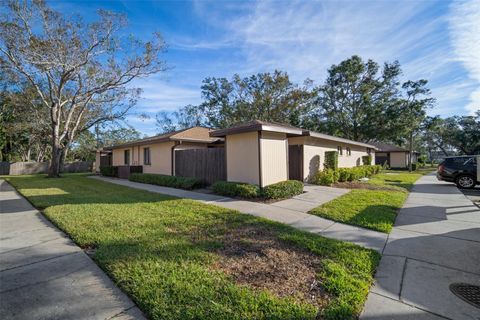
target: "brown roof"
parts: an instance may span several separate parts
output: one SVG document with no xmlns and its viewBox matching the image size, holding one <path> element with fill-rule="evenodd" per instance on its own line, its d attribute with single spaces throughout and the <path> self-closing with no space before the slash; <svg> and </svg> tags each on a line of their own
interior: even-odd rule
<svg viewBox="0 0 480 320">
<path fill-rule="evenodd" d="M 213 143 L 222 140 L 221 138 L 211 137 L 209 133 L 213 130 L 210 128 L 202 127 L 196 126 L 198 127 L 194 127 L 176 131 L 142 139 L 129 142 L 104 148 L 105 150 L 109 150 L 119 148 L 129 147 L 139 145 L 144 145 L 153 143 L 157 143 L 169 141 L 181 141 L 190 142 L 209 143 Z"/>
<path fill-rule="evenodd" d="M 299 128 L 284 124 L 271 122 L 267 122 L 258 120 L 253 121 L 237 125 L 230 128 L 215 130 L 210 133 L 210 136 L 215 137 L 224 137 L 227 135 L 247 132 L 256 131 L 268 131 L 285 133 L 289 136 L 310 136 L 315 138 L 319 138 L 327 140 L 340 142 L 362 146 L 374 149 L 377 149 L 373 145 L 342 138 Z"/>
<path fill-rule="evenodd" d="M 379 152 L 409 152 L 409 150 L 405 148 L 394 145 L 381 142 L 371 142 L 372 145 L 376 146 Z M 415 151 L 414 151 L 414 152 L 418 153 Z"/>
<path fill-rule="evenodd" d="M 223 129 L 215 130 L 210 133 L 210 136 L 215 137 L 223 137 L 227 135 L 247 132 L 258 131 L 265 131 L 278 132 L 285 133 L 291 135 L 303 135 L 303 129 L 298 128 L 291 126 L 283 124 L 271 122 L 268 122 L 257 120 L 252 121 L 235 125 L 229 128 Z"/>
</svg>

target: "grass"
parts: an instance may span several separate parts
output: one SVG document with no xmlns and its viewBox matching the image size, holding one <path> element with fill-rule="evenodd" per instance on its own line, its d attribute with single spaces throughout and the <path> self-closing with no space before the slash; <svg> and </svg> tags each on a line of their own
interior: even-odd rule
<svg viewBox="0 0 480 320">
<path fill-rule="evenodd" d="M 94 249 L 93 258 L 151 319 L 316 319 L 319 313 L 323 319 L 353 319 L 359 314 L 365 301 L 379 257 L 377 252 L 354 245 L 295 230 L 290 227 L 233 211 L 195 201 L 146 192 L 87 178 L 80 174 L 66 174 L 62 179 L 49 179 L 42 175 L 4 177 L 24 195 L 54 223 L 68 234 L 81 247 Z M 318 257 L 320 264 L 316 277 L 329 298 L 322 310 L 311 304 L 299 301 L 294 297 L 279 297 L 268 291 L 236 283 L 233 278 L 215 267 L 220 258 L 216 250 L 223 245 L 219 239 L 240 227 L 245 227 L 270 233 L 279 241 L 292 248 L 300 248 Z"/>
<path fill-rule="evenodd" d="M 398 171 L 386 171 L 372 177 L 367 183 L 379 188 L 378 190 L 360 189 L 354 189 L 350 192 L 310 211 L 311 214 L 317 215 L 325 218 L 382 232 L 387 233 L 391 232 L 396 216 L 398 209 L 400 209 L 408 196 L 408 192 L 412 187 L 415 181 L 423 175 L 432 170 L 423 170 L 414 172 Z"/>
</svg>

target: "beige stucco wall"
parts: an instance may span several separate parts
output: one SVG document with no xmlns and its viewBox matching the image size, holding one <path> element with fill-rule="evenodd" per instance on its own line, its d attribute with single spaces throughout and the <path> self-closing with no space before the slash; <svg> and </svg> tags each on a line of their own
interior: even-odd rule
<svg viewBox="0 0 480 320">
<path fill-rule="evenodd" d="M 259 147 L 258 140 L 258 132 L 248 132 L 226 136 L 226 142 L 225 146 L 226 150 L 227 170 L 227 180 L 230 181 L 250 183 L 255 184 L 259 184 L 259 160 L 258 151 Z"/>
<path fill-rule="evenodd" d="M 144 173 L 171 174 L 171 148 L 174 144 L 174 142 L 164 142 L 155 144 L 138 146 L 126 148 L 113 149 L 112 154 L 112 166 L 118 166 L 125 165 L 124 160 L 124 150 L 130 150 L 130 165 L 143 165 L 143 171 Z M 143 149 L 148 147 L 150 148 L 151 165 L 144 165 L 143 162 Z"/>
<path fill-rule="evenodd" d="M 143 166 L 143 173 L 153 173 L 158 174 L 171 175 L 172 171 L 172 147 L 174 146 L 174 142 L 169 141 L 165 142 L 148 145 L 144 145 L 140 147 L 140 162 Z M 143 154 L 143 149 L 148 147 L 150 148 L 150 165 L 143 165 Z"/>
<path fill-rule="evenodd" d="M 112 152 L 112 164 L 113 166 L 117 166 L 124 165 L 124 150 L 128 149 L 126 148 L 122 148 L 124 149 L 113 149 Z"/>
<path fill-rule="evenodd" d="M 282 181 L 288 180 L 288 147 L 286 134 L 269 132 L 261 132 L 260 144 L 261 160 L 261 185 L 262 187 Z"/>
<path fill-rule="evenodd" d="M 407 158 L 408 158 L 407 154 L 404 152 L 390 152 L 390 167 L 393 168 L 404 168 L 406 167 L 408 162 Z"/>
<path fill-rule="evenodd" d="M 338 163 L 339 167 L 353 167 L 358 165 L 362 165 L 362 156 L 368 155 L 366 147 L 359 146 L 351 144 L 342 143 L 311 137 L 296 137 L 288 139 L 290 145 L 303 144 L 304 148 L 303 160 L 304 162 L 304 180 L 308 181 L 316 172 L 324 169 L 324 157 L 326 151 L 337 151 L 337 147 L 340 146 L 343 148 L 343 155 L 338 157 Z M 371 153 L 372 159 L 372 164 L 375 161 L 374 156 L 375 158 L 374 149 Z M 351 155 L 347 156 L 347 147 L 351 148 Z"/>
</svg>

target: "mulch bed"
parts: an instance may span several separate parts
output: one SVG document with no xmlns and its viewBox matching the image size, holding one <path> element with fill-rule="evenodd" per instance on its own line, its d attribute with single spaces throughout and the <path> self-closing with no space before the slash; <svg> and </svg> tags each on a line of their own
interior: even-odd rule
<svg viewBox="0 0 480 320">
<path fill-rule="evenodd" d="M 266 290 L 280 297 L 290 297 L 299 302 L 312 304 L 320 310 L 328 303 L 329 297 L 323 289 L 317 274 L 321 269 L 321 262 L 319 257 L 305 250 L 283 242 L 267 230 L 263 229 L 247 227 L 237 227 L 231 229 L 219 239 L 224 246 L 213 250 L 221 258 L 213 265 L 214 269 L 221 270 L 233 278 L 237 284 L 246 285 L 252 288 Z"/>
</svg>

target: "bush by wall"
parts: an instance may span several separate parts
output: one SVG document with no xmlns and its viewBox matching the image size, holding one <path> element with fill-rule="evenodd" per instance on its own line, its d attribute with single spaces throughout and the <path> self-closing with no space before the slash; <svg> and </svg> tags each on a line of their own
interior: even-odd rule
<svg viewBox="0 0 480 320">
<path fill-rule="evenodd" d="M 419 165 L 416 163 L 412 163 L 412 171 L 416 171 L 418 169 Z"/>
<path fill-rule="evenodd" d="M 362 164 L 365 165 L 371 165 L 372 163 L 372 156 L 370 155 L 366 155 L 368 156 L 362 156 Z"/>
<path fill-rule="evenodd" d="M 261 189 L 256 185 L 244 183 L 236 182 L 221 181 L 217 181 L 212 186 L 214 193 L 222 195 L 232 197 L 253 198 L 258 198 L 261 194 Z"/>
<path fill-rule="evenodd" d="M 152 184 L 162 186 L 189 190 L 201 187 L 202 183 L 199 179 L 187 177 L 172 176 L 157 174 L 135 173 L 131 173 L 129 179 L 131 181 Z"/>
<path fill-rule="evenodd" d="M 325 154 L 325 161 L 324 165 L 326 169 L 338 170 L 338 151 L 326 151 Z"/>
<path fill-rule="evenodd" d="M 426 155 L 420 155 L 418 158 L 418 163 L 422 164 L 426 164 L 427 163 L 427 159 Z"/>
<path fill-rule="evenodd" d="M 289 198 L 296 195 L 303 193 L 303 188 L 304 186 L 302 182 L 294 180 L 288 180 L 269 185 L 263 188 L 262 192 L 263 196 L 267 199 L 280 199 Z"/>
<path fill-rule="evenodd" d="M 118 167 L 114 166 L 102 166 L 101 165 L 100 170 L 101 175 L 106 176 L 114 177 L 118 177 Z"/>
<path fill-rule="evenodd" d="M 339 177 L 339 172 L 331 169 L 325 169 L 322 171 L 318 171 L 312 178 L 310 182 L 314 184 L 320 185 L 324 185 L 329 186 L 338 181 Z"/>
<path fill-rule="evenodd" d="M 317 172 L 311 181 L 311 183 L 322 185 L 330 185 L 337 182 L 349 182 L 357 180 L 366 177 L 370 177 L 375 174 L 379 173 L 382 169 L 382 165 L 371 165 L 369 166 L 365 165 L 361 166 L 349 168 L 339 168 L 338 170 L 326 169 L 322 171 Z"/>
</svg>

